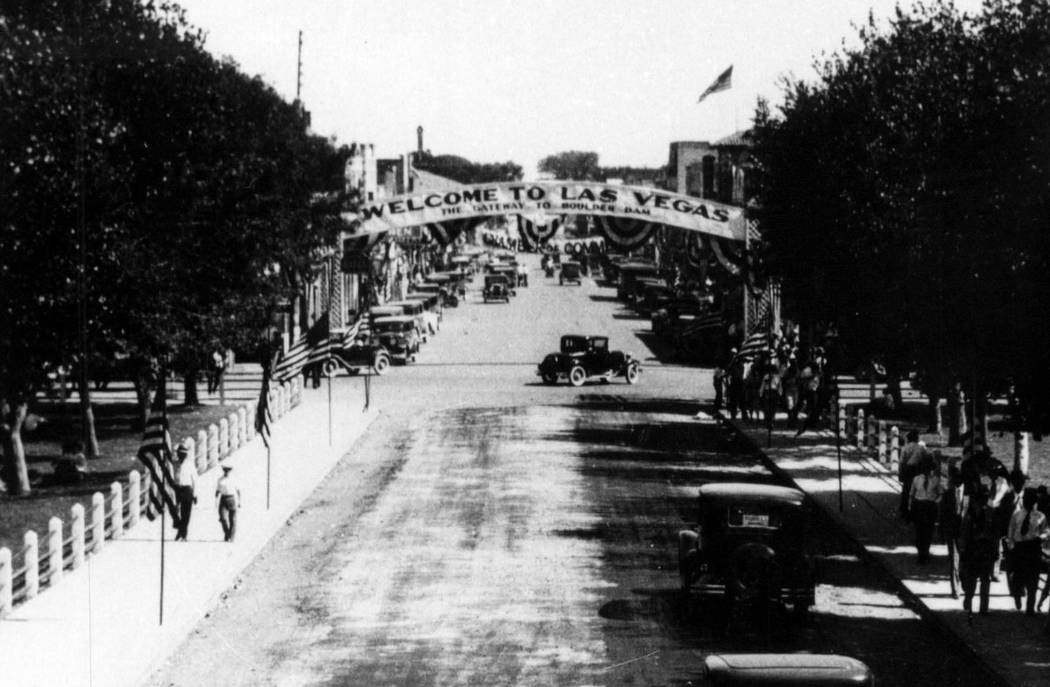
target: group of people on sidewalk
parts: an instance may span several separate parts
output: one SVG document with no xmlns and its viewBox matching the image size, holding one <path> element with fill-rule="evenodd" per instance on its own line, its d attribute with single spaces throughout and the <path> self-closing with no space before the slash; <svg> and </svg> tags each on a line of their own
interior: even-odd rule
<svg viewBox="0 0 1050 687">
<path fill-rule="evenodd" d="M 177 511 L 174 518 L 176 532 L 175 541 L 187 541 L 188 530 L 192 514 L 193 506 L 197 503 L 198 473 L 187 446 L 181 443 L 176 450 L 177 464 L 174 476 L 174 488 Z M 222 464 L 223 475 L 217 480 L 215 495 L 219 519 L 226 542 L 233 542 L 236 533 L 237 515 L 241 501 L 241 494 L 239 486 L 232 474 L 232 465 Z"/>
<path fill-rule="evenodd" d="M 759 346 L 748 340 L 739 348 L 731 348 L 727 359 L 714 370 L 715 411 L 725 408 L 734 420 L 738 414 L 746 421 L 761 417 L 767 425 L 771 424 L 777 412 L 786 412 L 790 428 L 797 428 L 800 415 L 805 418 L 798 434 L 817 425 L 818 420 L 829 407 L 833 393 L 833 381 L 827 373 L 827 358 L 823 346 L 813 346 L 803 352 L 799 343 L 798 327 L 782 327 L 780 331 L 769 334 Z"/>
<path fill-rule="evenodd" d="M 930 549 L 937 523 L 948 550 L 950 592 L 955 599 L 962 590 L 964 611 L 972 622 L 974 597 L 979 596 L 979 614 L 989 613 L 990 584 L 1000 573 L 1004 574 L 1016 608 L 1034 616 L 1050 596 L 1050 578 L 1039 589 L 1040 577 L 1050 570 L 1050 492 L 1046 485 L 1028 486 L 1026 476 L 1017 471 L 1009 472 L 987 447 L 967 437 L 961 460 L 945 461 L 939 451 L 931 451 L 920 441 L 918 431 L 911 430 L 901 453 L 899 476 L 902 486 L 900 509 L 902 516 L 914 525 L 918 564 L 925 565 L 930 562 Z"/>
</svg>

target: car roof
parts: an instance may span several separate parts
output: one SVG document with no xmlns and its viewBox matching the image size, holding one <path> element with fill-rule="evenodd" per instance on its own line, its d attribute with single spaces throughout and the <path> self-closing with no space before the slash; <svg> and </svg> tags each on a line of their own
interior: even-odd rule
<svg viewBox="0 0 1050 687">
<path fill-rule="evenodd" d="M 776 485 L 755 483 L 709 483 L 701 486 L 698 493 L 702 499 L 731 502 L 749 501 L 774 502 L 783 505 L 800 506 L 804 500 L 804 493 L 794 488 Z"/>
<path fill-rule="evenodd" d="M 376 325 L 386 323 L 410 323 L 414 324 L 416 322 L 416 318 L 411 316 L 387 316 L 376 318 L 374 322 Z"/>
<path fill-rule="evenodd" d="M 418 305 L 417 299 L 403 299 L 405 300 L 391 301 L 386 304 L 389 306 L 395 306 L 399 307 L 409 305 L 407 306 Z"/>
<path fill-rule="evenodd" d="M 381 313 L 388 312 L 393 313 L 401 311 L 401 307 L 396 304 L 391 304 L 390 303 L 380 306 L 373 306 L 369 308 L 369 313 Z"/>
<path fill-rule="evenodd" d="M 868 666 L 859 660 L 847 656 L 827 654 L 791 653 L 787 654 L 710 654 L 705 658 L 704 665 L 709 677 L 726 678 L 717 684 L 777 685 L 823 685 L 870 684 L 871 672 Z"/>
</svg>

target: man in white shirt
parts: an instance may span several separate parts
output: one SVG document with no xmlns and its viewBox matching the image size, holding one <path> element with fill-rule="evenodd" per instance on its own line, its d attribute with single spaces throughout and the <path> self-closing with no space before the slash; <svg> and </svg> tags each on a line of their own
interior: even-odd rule
<svg viewBox="0 0 1050 687">
<path fill-rule="evenodd" d="M 240 489 L 235 480 L 231 475 L 232 465 L 222 465 L 223 475 L 219 479 L 216 485 L 216 499 L 218 503 L 218 511 L 220 523 L 224 533 L 225 541 L 234 542 L 236 527 L 236 516 L 240 505 L 241 497 Z"/>
<path fill-rule="evenodd" d="M 1048 526 L 1046 516 L 1036 508 L 1037 495 L 1035 489 L 1027 488 L 1023 491 L 1021 507 L 1014 511 L 1010 519 L 1007 532 L 1007 542 L 1014 584 L 1012 589 L 1016 607 L 1020 610 L 1022 593 L 1026 596 L 1026 614 L 1035 616 L 1035 606 L 1041 562 L 1042 542 L 1048 535 Z"/>
<path fill-rule="evenodd" d="M 175 477 L 175 493 L 178 510 L 178 520 L 176 524 L 177 531 L 175 541 L 186 541 L 192 508 L 196 501 L 197 471 L 193 461 L 189 459 L 189 451 L 186 445 L 180 444 L 176 451 L 178 462 Z"/>
</svg>

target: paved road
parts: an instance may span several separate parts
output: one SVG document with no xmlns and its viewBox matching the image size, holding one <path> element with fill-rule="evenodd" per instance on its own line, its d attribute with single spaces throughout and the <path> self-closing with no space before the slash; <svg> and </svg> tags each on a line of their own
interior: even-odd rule
<svg viewBox="0 0 1050 687">
<path fill-rule="evenodd" d="M 770 636 L 738 621 L 726 632 L 721 617 L 681 603 L 677 588 L 675 532 L 692 519 L 696 485 L 706 480 L 771 479 L 763 462 L 716 423 L 694 420 L 697 396 L 710 397 L 709 376 L 696 369 L 659 365 L 643 341 L 648 322 L 620 309 L 611 289 L 546 284 L 536 269 L 533 284 L 508 305 L 471 302 L 447 314 L 441 333 L 425 346 L 418 363 L 376 380 L 373 396 L 383 415 L 238 582 L 222 604 L 151 679 L 149 685 L 643 685 L 695 683 L 703 655 L 715 650 L 840 652 L 856 656 L 872 665 L 882 684 L 984 684 L 982 670 L 953 649 L 894 596 L 892 582 L 856 557 L 853 545 L 814 513 L 811 552 L 824 560 L 816 610 L 806 622 L 779 622 Z M 566 333 L 609 333 L 612 347 L 631 350 L 648 362 L 641 384 L 544 387 L 534 373 L 535 363 Z M 361 383 L 344 377 L 337 384 Z"/>
</svg>

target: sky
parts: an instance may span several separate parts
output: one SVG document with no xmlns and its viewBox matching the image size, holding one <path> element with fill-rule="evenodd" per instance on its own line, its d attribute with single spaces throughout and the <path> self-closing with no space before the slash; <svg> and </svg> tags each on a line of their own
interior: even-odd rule
<svg viewBox="0 0 1050 687">
<path fill-rule="evenodd" d="M 191 23 L 207 32 L 205 47 L 215 55 L 232 57 L 249 75 L 258 75 L 289 101 L 296 96 L 298 33 L 303 32 L 301 98 L 311 114 L 314 133 L 335 137 L 338 144 L 373 143 L 378 157 L 393 157 L 416 149 L 416 126 L 424 127 L 424 147 L 436 154 L 454 154 L 479 162 L 515 161 L 531 177 L 540 158 L 566 150 L 595 151 L 602 166 L 660 166 L 666 164 L 671 141 L 716 140 L 748 127 L 758 96 L 780 103 L 782 76 L 812 80 L 814 60 L 856 43 L 856 24 L 864 24 L 870 11 L 881 20 L 892 15 L 895 0 L 352 0 L 178 0 Z M 732 87 L 697 104 L 698 95 L 732 64 Z M 981 0 L 955 0 L 961 10 L 975 11 Z"/>
</svg>

